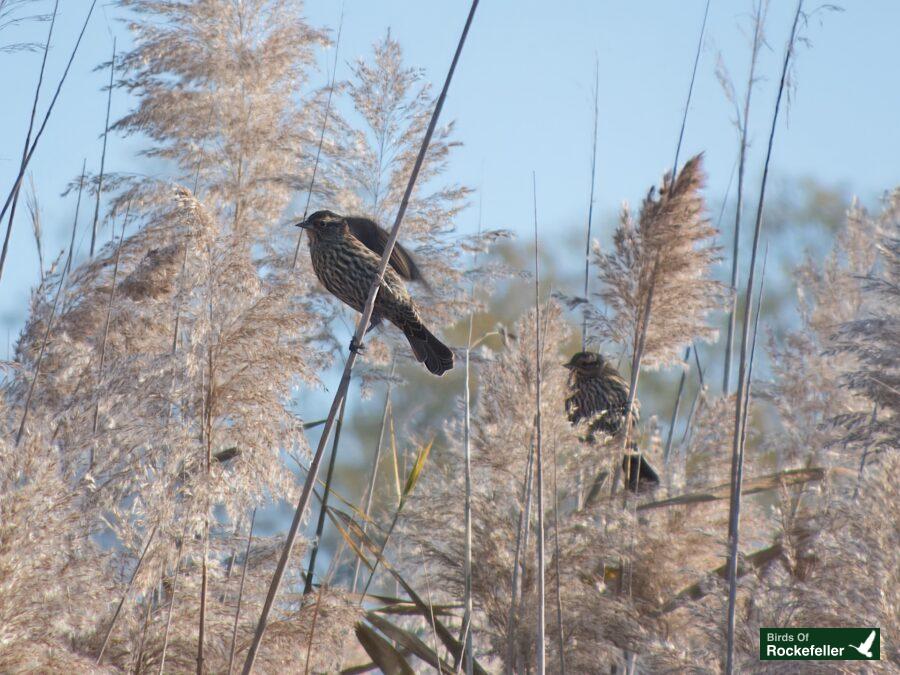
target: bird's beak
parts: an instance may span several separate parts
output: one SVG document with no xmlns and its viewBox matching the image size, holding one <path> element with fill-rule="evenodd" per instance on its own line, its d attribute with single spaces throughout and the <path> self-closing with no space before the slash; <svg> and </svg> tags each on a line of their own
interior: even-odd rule
<svg viewBox="0 0 900 675">
<path fill-rule="evenodd" d="M 571 361 L 563 364 L 562 363 L 563 367 L 564 367 L 568 369 L 572 369 L 575 367 L 573 363 Z"/>
<path fill-rule="evenodd" d="M 295 226 L 304 229 L 309 229 L 313 226 L 307 221 L 303 221 L 296 223 Z"/>
</svg>

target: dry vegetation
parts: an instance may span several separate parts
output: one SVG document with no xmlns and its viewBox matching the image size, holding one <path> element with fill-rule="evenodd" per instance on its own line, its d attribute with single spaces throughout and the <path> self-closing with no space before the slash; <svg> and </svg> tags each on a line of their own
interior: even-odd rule
<svg viewBox="0 0 900 675">
<path fill-rule="evenodd" d="M 424 73 L 404 64 L 401 46 L 387 34 L 330 90 L 313 88 L 316 49 L 332 44 L 329 32 L 308 25 L 296 0 L 205 0 L 191 3 L 121 0 L 135 44 L 115 61 L 116 87 L 135 96 L 137 107 L 111 128 L 146 139 L 146 155 L 167 161 L 167 180 L 114 172 L 102 178 L 111 205 L 102 225 L 116 236 L 86 261 L 51 260 L 31 298 L 29 317 L 0 381 L 0 672 L 232 672 L 243 665 L 284 539 L 256 532 L 258 508 L 295 500 L 310 454 L 304 422 L 319 412 L 296 409 L 297 390 L 332 386 L 321 378 L 345 346 L 338 303 L 324 293 L 285 218 L 294 198 L 344 213 L 366 213 L 388 226 L 395 215 L 435 100 Z M 467 410 L 461 381 L 456 415 L 439 427 L 404 427 L 386 399 L 381 471 L 391 474 L 387 494 L 330 495 L 326 524 L 341 533 L 342 545 L 315 573 L 311 594 L 303 594 L 307 540 L 296 548 L 254 667 L 257 672 L 419 671 L 538 672 L 538 616 L 546 615 L 546 669 L 552 672 L 714 673 L 723 669 L 728 582 L 725 568 L 735 395 L 704 387 L 666 463 L 656 420 L 647 413 L 629 435 L 662 476 L 660 488 L 634 494 L 621 488 L 622 437 L 585 440 L 587 423 L 572 427 L 564 414 L 568 387 L 561 346 L 576 342 L 581 321 L 550 299 L 492 337 L 470 336 L 473 399 Z M 854 203 L 826 261 L 807 260 L 796 271 L 798 328 L 767 342 L 772 377 L 754 384 L 749 408 L 771 419 L 747 429 L 737 586 L 735 669 L 740 672 L 846 672 L 841 662 L 758 662 L 759 626 L 880 626 L 883 654 L 868 672 L 897 672 L 900 628 L 900 490 L 900 188 L 873 214 Z M 641 369 L 677 366 L 687 345 L 715 341 L 732 297 L 721 280 L 719 233 L 709 219 L 700 155 L 649 191 L 637 214 L 625 207 L 610 250 L 593 249 L 593 296 L 581 300 L 592 347 L 619 356 L 635 391 Z M 432 283 L 415 291 L 431 325 L 449 327 L 480 311 L 501 270 L 488 254 L 467 272 L 468 259 L 503 233 L 461 237 L 453 228 L 472 191 L 444 178 L 457 141 L 450 123 L 436 131 L 401 231 Z M 355 376 L 365 388 L 429 386 L 422 378 L 400 378 L 409 350 L 394 330 L 372 333 Z M 539 613 L 534 481 L 539 432 L 543 463 L 546 609 Z M 46 226 L 32 187 L 28 207 L 38 243 Z M 25 11 L 28 3 L 0 1 L 0 21 Z M 471 500 L 466 501 L 466 458 L 471 457 Z M 99 176 L 87 176 L 85 190 L 100 190 Z M 471 551 L 466 550 L 467 502 L 472 531 Z M 464 622 L 467 587 L 474 611 Z M 473 659 L 460 655 L 470 635 Z"/>
</svg>

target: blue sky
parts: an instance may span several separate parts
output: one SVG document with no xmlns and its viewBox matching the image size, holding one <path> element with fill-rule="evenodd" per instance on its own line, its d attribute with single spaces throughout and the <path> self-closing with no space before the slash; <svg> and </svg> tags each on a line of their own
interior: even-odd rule
<svg viewBox="0 0 900 675">
<path fill-rule="evenodd" d="M 705 0 L 674 2 L 481 1 L 442 119 L 454 119 L 463 145 L 452 161 L 449 180 L 483 188 L 485 227 L 509 227 L 530 237 L 532 168 L 537 172 L 539 218 L 547 237 L 582 229 L 588 202 L 594 61 L 599 58 L 600 110 L 596 208 L 602 213 L 614 212 L 624 198 L 635 203 L 671 164 Z M 891 0 L 846 1 L 843 12 L 817 12 L 803 32 L 813 43 L 798 52 L 795 71 L 797 88 L 789 112 L 778 129 L 773 167 L 776 178 L 807 176 L 851 190 L 870 202 L 883 190 L 900 183 L 899 89 L 892 77 L 900 60 L 900 4 Z M 114 33 L 123 49 L 130 41 L 118 7 L 110 2 L 99 6 L 32 166 L 44 214 L 46 250 L 51 257 L 61 249 L 74 212 L 74 197 L 59 196 L 87 157 L 89 170 L 97 170 L 105 104 L 104 73 L 93 68 L 108 58 Z M 711 202 L 722 198 L 737 152 L 732 110 L 715 78 L 714 67 L 720 53 L 741 92 L 746 77 L 750 2 L 712 1 L 682 158 L 703 150 L 706 154 Z M 441 84 L 468 8 L 468 2 L 436 2 L 347 0 L 338 77 L 348 75 L 347 62 L 369 53 L 370 45 L 389 28 L 404 47 L 408 63 L 423 67 L 437 88 Z M 0 54 L 0 82 L 7 95 L 0 109 L 0 183 L 5 194 L 15 175 L 40 57 L 38 53 Z M 794 1 L 772 0 L 767 31 L 768 45 L 759 66 L 762 77 L 750 116 L 754 155 L 748 175 L 754 195 Z M 33 240 L 24 207 L 12 238 L 10 260 L 0 284 L 0 334 L 4 356 L 7 329 L 14 339 L 27 307 L 27 293 L 38 278 Z M 89 2 L 85 0 L 62 2 L 41 110 L 61 72 Z M 112 171 L 142 171 L 139 140 L 111 137 L 106 167 Z M 341 12 L 341 2 L 311 1 L 305 10 L 313 25 L 335 27 Z M 47 25 L 26 26 L 4 30 L 0 43 L 40 39 Z M 113 99 L 113 118 L 126 112 L 134 103 L 118 90 Z M 470 209 L 459 220 L 460 229 L 475 229 L 476 209 Z M 82 220 L 90 217 L 92 206 L 82 206 Z"/>
</svg>

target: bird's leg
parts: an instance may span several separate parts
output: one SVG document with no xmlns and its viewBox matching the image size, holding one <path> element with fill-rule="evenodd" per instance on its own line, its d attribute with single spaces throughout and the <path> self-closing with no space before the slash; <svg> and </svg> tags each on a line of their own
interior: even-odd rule
<svg viewBox="0 0 900 675">
<path fill-rule="evenodd" d="M 362 352 L 366 349 L 361 342 L 357 342 L 355 334 L 351 338 L 349 349 L 351 352 L 358 353 Z M 373 329 L 381 323 L 381 317 L 373 315 L 370 321 L 370 323 L 364 334 L 365 336 Z"/>
<path fill-rule="evenodd" d="M 358 354 L 364 351 L 365 349 L 364 345 L 356 340 L 356 335 L 352 335 L 349 347 L 349 351 Z"/>
</svg>

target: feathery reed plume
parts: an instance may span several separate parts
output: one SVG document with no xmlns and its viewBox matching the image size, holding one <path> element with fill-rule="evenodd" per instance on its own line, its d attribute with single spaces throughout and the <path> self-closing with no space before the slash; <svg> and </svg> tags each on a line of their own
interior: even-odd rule
<svg viewBox="0 0 900 675">
<path fill-rule="evenodd" d="M 658 195 L 652 188 L 642 204 L 637 225 L 626 205 L 623 210 L 619 226 L 614 235 L 614 250 L 610 254 L 595 250 L 596 266 L 604 288 L 595 294 L 612 311 L 609 317 L 592 308 L 592 319 L 597 336 L 622 345 L 631 356 L 631 375 L 626 410 L 633 411 L 641 365 L 660 366 L 672 363 L 685 345 L 693 341 L 714 339 L 716 332 L 706 321 L 707 315 L 721 303 L 722 285 L 712 279 L 712 268 L 718 260 L 718 250 L 711 241 L 717 232 L 705 216 L 705 204 L 700 192 L 704 180 L 701 166 L 702 156 L 698 155 L 688 161 L 676 177 L 666 173 Z M 622 438 L 623 450 L 628 448 L 633 426 L 633 414 L 627 414 Z M 611 489 L 616 490 L 620 469 L 617 465 Z M 626 479 L 630 479 L 630 463 L 626 467 Z"/>
<path fill-rule="evenodd" d="M 860 472 L 864 471 L 867 455 L 877 459 L 890 453 L 900 435 L 900 384 L 896 358 L 900 319 L 896 308 L 900 280 L 900 189 L 886 195 L 884 211 L 874 220 L 857 207 L 850 212 L 852 227 L 847 233 L 846 242 L 851 274 L 858 269 L 855 276 L 844 276 L 844 285 L 851 285 L 850 292 L 839 299 L 855 308 L 854 316 L 845 318 L 835 333 L 831 336 L 825 357 L 849 359 L 841 376 L 841 384 L 858 398 L 870 402 L 878 413 L 867 414 L 864 405 L 858 404 L 834 416 L 833 420 L 842 432 L 841 442 L 845 447 L 864 447 L 860 460 Z M 872 234 L 877 237 L 875 250 L 866 250 Z M 859 237 L 863 228 L 869 229 L 870 237 Z M 868 222 L 868 226 L 858 227 L 853 220 Z M 853 283 L 858 287 L 856 293 L 851 292 Z"/>
<path fill-rule="evenodd" d="M 33 0 L 0 0 L 0 34 L 7 29 L 31 21 L 39 22 L 48 20 L 48 16 L 42 13 L 32 14 L 25 14 L 19 13 L 32 5 L 37 3 Z M 40 48 L 44 45 L 28 42 L 13 42 L 11 43 L 0 43 L 0 54 L 9 54 L 24 51 L 32 51 Z"/>
<path fill-rule="evenodd" d="M 316 480 L 323 453 L 337 413 L 349 386 L 350 376 L 357 352 L 351 350 L 317 448 L 310 464 L 305 483 L 277 566 L 270 585 L 253 640 L 245 661 L 243 672 L 247 675 L 252 669 L 274 600 L 282 579 L 303 516 L 310 499 L 313 486 Z M 354 334 L 355 343 L 360 344 L 370 322 L 377 293 L 398 237 L 400 227 L 441 110 L 479 1 L 473 0 L 468 16 L 441 93 L 437 101 L 398 211 L 394 224 L 384 248 L 384 252 Z"/>
<path fill-rule="evenodd" d="M 737 589 L 736 575 L 739 540 L 741 496 L 744 451 L 743 442 L 745 431 L 743 427 L 745 406 L 750 402 L 746 392 L 749 384 L 746 380 L 750 325 L 755 266 L 761 229 L 766 186 L 780 107 L 792 54 L 795 47 L 798 25 L 802 11 L 803 0 L 798 0 L 790 34 L 785 51 L 779 87 L 774 108 L 760 188 L 748 276 L 743 321 L 734 425 L 732 460 L 732 493 L 729 510 L 728 543 L 728 571 L 729 587 L 726 619 L 725 672 L 730 675 L 734 670 L 735 613 Z"/>
<path fill-rule="evenodd" d="M 112 47 L 112 54 L 109 67 L 109 79 L 105 121 L 104 127 L 100 167 L 97 181 L 95 206 L 92 224 L 89 252 L 89 256 L 93 257 L 95 249 L 98 223 L 100 212 L 100 205 L 102 196 L 107 146 L 108 135 L 110 128 L 110 115 L 116 60 L 116 39 L 114 36 Z"/>
<path fill-rule="evenodd" d="M 347 214 L 363 214 L 382 224 L 392 221 L 404 196 L 408 178 L 418 158 L 421 139 L 429 123 L 435 99 L 423 70 L 404 63 L 402 46 L 389 34 L 374 44 L 371 55 L 354 63 L 345 89 L 358 125 L 352 125 L 334 111 L 320 170 L 321 206 Z M 427 273 L 427 279 L 415 289 L 416 298 L 423 296 L 428 300 L 419 304 L 426 323 L 447 325 L 467 318 L 471 306 L 465 258 L 466 252 L 483 247 L 484 238 L 449 236 L 453 229 L 453 221 L 466 205 L 472 188 L 454 183 L 440 184 L 436 179 L 448 170 L 451 153 L 461 145 L 454 137 L 454 125 L 452 121 L 435 129 L 420 169 L 422 180 L 418 181 L 408 199 L 404 229 L 404 241 L 415 254 L 418 266 Z M 360 368 L 363 381 L 383 379 L 383 373 Z M 442 283 L 428 284 L 428 280 L 438 280 Z M 388 359 L 382 359 L 382 370 Z"/>
<path fill-rule="evenodd" d="M 37 112 L 37 108 L 53 31 L 58 10 L 59 0 L 55 0 L 47 36 L 43 50 L 41 65 L 38 75 L 28 127 L 25 138 L 24 146 L 20 163 L 20 172 L 24 173 L 24 169 L 27 162 L 28 154 L 31 142 L 31 137 Z M 15 187 L 2 249 L 0 253 L 0 281 L 2 279 L 16 208 L 19 192 L 19 187 Z M 0 6 L 0 17 L 3 17 L 3 8 Z M 41 274 L 43 278 L 43 263 L 41 259 Z"/>
<path fill-rule="evenodd" d="M 683 443 L 689 430 L 696 403 L 703 386 L 703 375 L 700 367 L 698 350 L 693 343 L 685 349 L 684 364 L 680 377 L 678 390 L 670 421 L 663 455 L 664 463 L 668 465 L 676 425 L 687 376 L 691 351 L 693 351 L 698 370 L 699 388 L 690 408 L 682 439 Z M 736 161 L 731 172 L 726 190 L 724 194 L 721 208 L 716 223 L 716 230 L 721 232 L 721 225 L 737 165 Z"/>
<path fill-rule="evenodd" d="M 768 7 L 768 0 L 757 0 L 752 18 L 753 26 L 748 77 L 744 96 L 743 109 L 739 108 L 733 85 L 721 62 L 717 70 L 717 75 L 727 97 L 735 107 L 735 122 L 739 137 L 737 198 L 735 209 L 735 217 L 730 285 L 730 304 L 725 345 L 725 355 L 722 391 L 727 396 L 730 387 L 737 302 L 740 243 L 740 229 L 743 207 L 744 177 L 748 148 L 749 118 L 751 98 L 756 82 L 756 69 L 759 53 L 765 41 L 764 31 L 765 19 Z"/>
<path fill-rule="evenodd" d="M 282 217 L 294 193 L 283 179 L 295 171 L 298 149 L 314 142 L 313 105 L 297 104 L 296 93 L 309 82 L 317 46 L 327 43 L 325 32 L 312 27 L 304 17 L 302 3 L 297 0 L 246 0 L 236 5 L 228 0 L 215 0 L 199 5 L 155 2 L 151 0 L 124 0 L 123 5 L 136 17 L 130 25 L 136 46 L 120 56 L 117 64 L 124 88 L 140 96 L 137 108 L 114 123 L 111 130 L 148 136 L 154 143 L 147 155 L 173 162 L 177 167 L 175 180 L 190 186 L 196 175 L 200 193 L 216 221 L 258 237 Z M 159 193 L 159 186 L 138 183 L 126 178 L 121 199 L 128 193 Z M 110 175 L 111 190 L 117 181 Z"/>
<path fill-rule="evenodd" d="M 44 277 L 44 260 L 42 240 L 43 236 L 43 230 L 41 213 L 36 188 L 34 183 L 33 174 L 29 174 L 29 191 L 26 195 L 26 204 L 32 225 L 32 229 L 35 240 L 39 266 L 39 275 L 42 282 Z"/>
<path fill-rule="evenodd" d="M 640 341 L 644 338 L 643 363 L 654 368 L 675 362 L 685 345 L 695 339 L 706 341 L 716 338 L 716 330 L 705 322 L 708 314 L 720 305 L 722 285 L 712 279 L 711 269 L 719 259 L 718 249 L 711 243 L 716 231 L 704 214 L 705 204 L 700 192 L 703 185 L 702 156 L 698 155 L 687 161 L 675 179 L 667 173 L 658 194 L 652 188 L 643 202 L 637 224 L 626 205 L 614 236 L 614 250 L 608 254 L 595 249 L 595 262 L 603 288 L 595 294 L 611 311 L 609 318 L 596 311 L 592 312 L 592 322 L 599 337 L 626 346 L 631 354 L 637 351 Z M 651 305 L 653 321 L 644 322 L 647 305 Z"/>
</svg>

